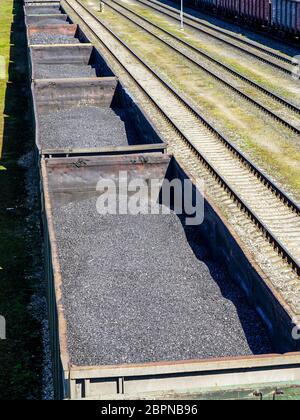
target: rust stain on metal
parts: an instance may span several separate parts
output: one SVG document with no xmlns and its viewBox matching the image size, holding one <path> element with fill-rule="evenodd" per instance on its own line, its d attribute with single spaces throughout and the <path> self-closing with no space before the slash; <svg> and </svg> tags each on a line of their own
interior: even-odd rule
<svg viewBox="0 0 300 420">
<path fill-rule="evenodd" d="M 29 35 L 35 34 L 38 33 L 54 33 L 63 35 L 67 35 L 74 36 L 77 30 L 78 26 L 77 24 L 58 24 L 56 25 L 29 25 L 27 26 Z"/>
</svg>

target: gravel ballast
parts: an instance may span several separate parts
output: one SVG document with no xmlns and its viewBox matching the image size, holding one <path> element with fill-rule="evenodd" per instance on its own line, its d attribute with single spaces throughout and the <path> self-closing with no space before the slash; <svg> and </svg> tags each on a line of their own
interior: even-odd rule
<svg viewBox="0 0 300 420">
<path fill-rule="evenodd" d="M 89 66 L 85 64 L 35 64 L 35 72 L 34 77 L 43 79 L 46 78 L 67 78 L 88 77 L 96 77 L 96 70 Z"/>
<path fill-rule="evenodd" d="M 242 294 L 217 264 L 204 260 L 205 250 L 195 242 L 195 227 L 184 228 L 176 215 L 99 215 L 96 211 L 96 198 L 70 203 L 54 210 L 54 218 L 60 263 L 62 271 L 63 305 L 67 323 L 68 344 L 72 365 L 94 365 L 132 363 L 247 355 L 273 352 L 266 333 L 255 311 L 249 307 Z"/>
<path fill-rule="evenodd" d="M 39 32 L 41 33 L 35 33 L 30 36 L 30 44 L 33 45 L 37 45 L 42 44 L 40 45 L 49 44 L 75 44 L 80 43 L 79 39 L 72 36 L 53 33 Z"/>
<path fill-rule="evenodd" d="M 135 143 L 136 141 L 134 129 L 125 125 L 125 124 L 117 113 L 119 111 L 109 108 L 87 107 L 78 107 L 73 109 L 54 112 L 39 116 L 40 140 L 43 147 L 48 149 L 65 148 L 94 148 L 108 146 L 122 146 Z"/>
</svg>

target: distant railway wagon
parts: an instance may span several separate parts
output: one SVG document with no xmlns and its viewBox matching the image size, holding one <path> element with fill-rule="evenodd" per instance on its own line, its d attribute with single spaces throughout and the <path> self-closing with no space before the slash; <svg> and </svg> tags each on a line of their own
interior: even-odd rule
<svg viewBox="0 0 300 420">
<path fill-rule="evenodd" d="M 226 11 L 231 14 L 238 14 L 240 11 L 240 1 L 238 0 L 218 0 L 216 3 L 216 5 L 219 10 Z"/>
<path fill-rule="evenodd" d="M 212 10 L 219 15 L 229 16 L 233 17 L 233 16 L 243 22 L 251 23 L 255 25 L 263 25 L 273 29 L 282 31 L 288 34 L 299 35 L 300 33 L 300 0 L 193 0 L 189 3 L 201 9 Z"/>
<path fill-rule="evenodd" d="M 251 19 L 264 24 L 270 24 L 271 11 L 270 8 L 270 0 L 241 0 L 236 3 L 239 3 L 239 15 L 247 19 Z"/>
<path fill-rule="evenodd" d="M 280 28 L 280 29 L 295 33 L 300 33 L 300 1 L 280 0 L 272 0 L 272 8 L 271 13 L 273 26 Z"/>
</svg>

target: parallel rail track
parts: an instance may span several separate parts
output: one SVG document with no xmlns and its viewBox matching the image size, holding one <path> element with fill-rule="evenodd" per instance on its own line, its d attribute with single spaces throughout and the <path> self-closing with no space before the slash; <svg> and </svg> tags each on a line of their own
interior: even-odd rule
<svg viewBox="0 0 300 420">
<path fill-rule="evenodd" d="M 196 53 L 207 58 L 207 54 L 203 54 L 202 51 L 164 29 L 117 1 L 113 0 L 103 0 L 103 3 L 138 27 L 142 29 L 156 39 L 161 42 L 208 74 L 220 83 L 250 102 L 258 108 L 274 119 L 290 129 L 295 133 L 300 134 L 300 124 L 299 127 L 279 115 L 270 108 L 264 105 L 246 93 L 240 88 L 235 86 L 230 82 L 225 80 L 221 75 L 204 65 L 200 60 L 196 60 L 184 51 L 181 50 L 173 44 L 167 41 L 163 38 L 157 35 L 145 27 L 144 23 L 151 26 L 165 34 L 173 40 L 179 43 Z M 300 121 L 300 108 L 299 108 L 288 101 L 280 97 L 263 87 L 258 85 L 254 82 L 231 69 L 226 69 L 236 77 L 242 80 L 259 91 L 264 93 L 268 98 L 272 98 L 278 103 L 284 105 L 287 110 L 291 110 L 296 114 Z M 224 65 L 215 59 L 211 59 L 216 63 L 224 70 Z M 141 20 L 143 24 L 139 23 L 136 19 L 131 18 L 128 13 Z M 121 11 L 120 8 L 126 12 Z M 115 7 L 117 4 L 118 8 Z"/>
<path fill-rule="evenodd" d="M 230 35 L 237 39 L 241 38 L 246 43 L 257 45 L 271 51 L 271 53 L 275 51 L 270 47 L 262 46 L 258 43 L 248 38 L 244 39 L 244 34 L 236 34 L 229 29 L 227 30 L 219 27 L 217 23 L 206 22 L 207 17 L 209 16 L 216 19 L 221 22 L 227 22 L 241 31 L 246 30 L 252 33 L 263 37 L 270 40 L 284 44 L 295 49 L 299 49 L 299 45 L 296 40 L 295 36 L 278 30 L 278 28 L 268 27 L 264 25 L 259 25 L 258 23 L 253 26 L 251 21 L 238 19 L 233 19 L 232 16 L 227 16 L 226 14 L 217 12 L 208 8 L 204 8 L 189 4 L 188 7 L 192 12 L 194 10 L 201 21 L 203 19 L 205 24 L 212 27 L 221 32 L 229 32 Z M 293 65 L 293 60 L 288 56 L 291 54 L 284 54 L 282 59 L 290 61 Z M 173 6 L 176 10 L 176 1 L 172 0 L 170 1 L 175 4 Z M 280 55 L 280 51 L 279 53 L 274 53 Z"/>
<path fill-rule="evenodd" d="M 65 2 L 72 11 L 88 28 L 93 35 L 105 48 L 143 92 L 169 124 L 195 154 L 229 195 L 261 230 L 281 256 L 300 274 L 299 256 L 300 250 L 299 242 L 300 236 L 300 207 L 266 175 L 214 127 L 201 116 L 195 107 L 191 104 L 177 92 L 154 70 L 148 65 L 97 16 L 79 0 L 65 0 Z M 110 47 L 99 35 L 99 24 L 118 46 Z M 128 63 L 123 62 L 125 56 L 130 57 Z M 119 56 L 123 54 L 123 60 Z"/>
<path fill-rule="evenodd" d="M 235 34 L 229 30 L 224 29 L 217 26 L 213 24 L 208 23 L 203 20 L 192 15 L 184 12 L 184 17 L 195 21 L 201 23 L 201 25 L 209 29 L 211 29 L 219 33 L 235 40 L 246 45 L 246 46 L 254 48 L 277 59 L 287 63 L 287 64 L 294 65 L 292 58 L 286 55 L 276 51 L 269 47 L 260 44 L 254 41 Z M 161 2 L 153 0 L 147 0 L 155 4 L 164 6 L 170 10 L 179 13 L 175 6 L 174 8 L 166 4 L 162 4 Z"/>
<path fill-rule="evenodd" d="M 195 17 L 185 13 L 185 26 L 205 34 L 223 43 L 257 59 L 273 67 L 286 73 L 291 74 L 293 68 L 295 64 L 291 59 L 286 58 L 282 55 L 262 47 L 258 48 L 258 45 L 240 38 L 220 29 L 217 30 L 215 26 L 204 24 L 201 19 Z M 137 2 L 142 4 L 151 9 L 177 21 L 180 22 L 178 10 L 158 2 L 151 0 L 136 0 Z"/>
</svg>

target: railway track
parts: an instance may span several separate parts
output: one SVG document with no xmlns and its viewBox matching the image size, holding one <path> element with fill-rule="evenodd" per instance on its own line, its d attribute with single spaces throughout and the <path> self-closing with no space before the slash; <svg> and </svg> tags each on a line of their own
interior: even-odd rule
<svg viewBox="0 0 300 420">
<path fill-rule="evenodd" d="M 152 36 L 195 65 L 200 69 L 223 85 L 239 95 L 251 103 L 271 117 L 296 133 L 300 135 L 300 108 L 280 97 L 263 87 L 258 85 L 254 82 L 231 69 L 228 70 L 231 76 L 234 76 L 234 81 L 226 80 L 223 72 L 222 76 L 215 70 L 203 63 L 202 57 L 207 58 L 200 50 L 190 44 L 150 21 L 118 1 L 114 0 L 103 0 L 103 3 L 135 25 L 139 27 Z M 274 101 L 269 105 L 265 105 L 260 101 L 246 92 L 249 87 L 256 88 L 256 94 L 264 93 L 264 99 L 269 101 L 271 97 Z M 168 36 L 171 40 L 171 42 L 156 34 L 151 30 L 147 29 L 148 25 Z M 280 115 L 289 112 L 293 112 L 290 122 L 287 114 L 285 118 Z M 214 59 L 209 59 L 215 64 L 219 64 L 224 71 L 224 66 L 218 61 Z M 279 106 L 284 105 L 284 107 L 279 108 Z M 273 110 L 277 108 L 277 113 Z M 240 81 L 242 79 L 242 87 Z"/>
<path fill-rule="evenodd" d="M 253 34 L 264 37 L 267 40 L 272 40 L 276 42 L 282 43 L 295 49 L 300 48 L 296 41 L 289 38 L 282 38 L 278 32 L 277 36 L 274 31 L 269 31 L 267 27 L 256 25 L 249 28 L 249 22 L 234 19 L 226 14 L 222 13 L 222 16 L 218 13 L 207 8 L 199 8 L 195 5 L 189 4 L 186 9 L 190 10 L 190 13 L 186 12 L 187 15 L 191 15 L 193 18 L 193 10 L 198 14 L 196 15 L 205 26 L 212 27 L 218 31 L 236 39 L 239 40 L 247 45 L 252 45 L 256 48 L 269 51 L 271 55 L 275 54 L 280 59 L 293 65 L 292 55 L 289 53 L 281 53 L 279 49 L 260 44 L 259 41 L 255 41 L 242 33 L 245 29 Z M 216 19 L 221 22 L 226 22 L 233 26 L 242 32 L 236 33 L 230 29 L 225 29 L 218 26 L 218 23 L 213 23 L 206 20 L 208 16 Z M 178 10 L 178 4 L 175 0 L 170 0 L 169 5 L 170 7 Z"/>
<path fill-rule="evenodd" d="M 258 48 L 259 46 L 255 43 L 240 39 L 240 37 L 228 33 L 230 32 L 219 29 L 217 30 L 215 26 L 206 24 L 200 19 L 185 13 L 184 15 L 185 19 L 185 26 L 198 31 L 213 38 L 214 39 L 223 43 L 257 59 L 277 69 L 289 74 L 291 73 L 295 65 L 292 60 L 267 48 L 262 47 Z M 180 22 L 180 18 L 178 10 L 154 0 L 135 0 L 139 3 L 176 21 Z"/>
<path fill-rule="evenodd" d="M 74 15 L 85 24 L 93 35 L 108 51 L 151 101 L 176 134 L 179 134 L 183 141 L 209 171 L 222 187 L 229 199 L 233 199 L 263 233 L 273 245 L 283 259 L 287 261 L 299 275 L 300 271 L 300 210 L 299 205 L 286 194 L 266 175 L 199 114 L 197 110 L 134 52 L 100 19 L 86 6 L 79 0 L 64 0 Z M 105 42 L 99 35 L 99 27 L 106 32 Z"/>
<path fill-rule="evenodd" d="M 265 46 L 259 43 L 245 37 L 241 35 L 237 35 L 230 31 L 219 27 L 213 24 L 206 22 L 202 19 L 194 16 L 188 13 L 184 13 L 184 17 L 192 20 L 199 23 L 206 28 L 210 29 L 228 37 L 243 44 L 247 46 L 258 50 L 266 54 L 276 58 L 290 65 L 294 65 L 293 59 L 287 55 L 278 51 L 274 50 L 270 47 Z M 165 4 L 155 0 L 146 0 L 149 2 L 155 4 L 164 6 L 168 9 L 175 12 L 179 13 L 178 9 L 169 5 Z"/>
</svg>

